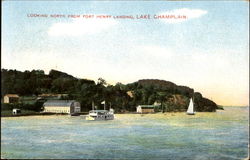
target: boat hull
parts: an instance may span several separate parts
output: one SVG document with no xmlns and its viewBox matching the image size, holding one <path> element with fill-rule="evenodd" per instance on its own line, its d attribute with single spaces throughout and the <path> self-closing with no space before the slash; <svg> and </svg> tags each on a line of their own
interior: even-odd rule
<svg viewBox="0 0 250 160">
<path fill-rule="evenodd" d="M 195 115 L 195 113 L 185 113 L 188 115 Z"/>
<path fill-rule="evenodd" d="M 91 121 L 94 121 L 96 119 L 92 118 L 94 117 L 88 116 L 84 119 Z"/>
<path fill-rule="evenodd" d="M 69 115 L 73 116 L 80 116 L 80 114 L 78 113 L 73 113 Z"/>
<path fill-rule="evenodd" d="M 96 116 L 98 117 L 88 116 L 87 115 L 86 120 L 93 121 L 97 121 L 100 120 L 98 121 L 107 120 L 113 120 L 114 118 L 114 116 L 112 115 L 108 116 Z"/>
</svg>

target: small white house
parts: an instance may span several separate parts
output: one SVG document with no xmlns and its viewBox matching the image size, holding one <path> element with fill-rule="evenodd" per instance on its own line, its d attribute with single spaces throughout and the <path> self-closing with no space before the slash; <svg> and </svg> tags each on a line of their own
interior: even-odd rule
<svg viewBox="0 0 250 160">
<path fill-rule="evenodd" d="M 21 110 L 19 109 L 14 108 L 12 112 L 13 115 L 17 115 L 21 113 Z"/>
<path fill-rule="evenodd" d="M 137 113 L 154 113 L 155 112 L 154 109 L 155 111 L 155 106 L 153 105 L 141 105 L 137 106 L 136 110 L 137 108 Z"/>
<path fill-rule="evenodd" d="M 19 96 L 16 94 L 6 94 L 4 97 L 4 103 L 18 103 L 19 101 Z"/>
<path fill-rule="evenodd" d="M 65 113 L 70 114 L 79 113 L 81 109 L 80 103 L 74 100 L 50 100 L 46 101 L 43 105 L 44 109 L 43 112 L 54 113 Z"/>
</svg>

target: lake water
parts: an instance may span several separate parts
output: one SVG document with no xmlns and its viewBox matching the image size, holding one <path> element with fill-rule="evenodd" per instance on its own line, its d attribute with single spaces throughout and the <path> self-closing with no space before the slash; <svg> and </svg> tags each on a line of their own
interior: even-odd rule
<svg viewBox="0 0 250 160">
<path fill-rule="evenodd" d="M 203 160 L 210 159 L 217 160 L 243 159 L 248 156 L 249 124 L 249 107 L 225 107 L 225 110 L 220 110 L 215 113 L 198 113 L 194 116 L 188 115 L 184 113 L 148 114 L 143 116 L 136 114 L 115 114 L 115 120 L 107 121 L 86 121 L 83 116 L 77 116 L 73 117 L 67 116 L 39 116 L 19 117 L 1 118 L 1 158 L 45 158 L 90 159 L 96 158 L 113 159 L 199 159 Z"/>
</svg>

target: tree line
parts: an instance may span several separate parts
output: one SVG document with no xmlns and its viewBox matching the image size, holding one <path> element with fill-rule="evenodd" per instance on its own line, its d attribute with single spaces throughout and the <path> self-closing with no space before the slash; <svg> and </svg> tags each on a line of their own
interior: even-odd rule
<svg viewBox="0 0 250 160">
<path fill-rule="evenodd" d="M 141 104 L 150 105 L 157 103 L 161 106 L 158 108 L 162 111 L 184 111 L 187 109 L 190 97 L 194 97 L 195 106 L 197 111 L 215 111 L 217 105 L 212 101 L 201 96 L 201 94 L 186 86 L 179 86 L 169 81 L 152 79 L 139 80 L 139 81 L 127 84 L 117 83 L 114 85 L 108 84 L 103 78 L 99 78 L 97 82 L 92 80 L 73 77 L 73 76 L 63 72 L 55 70 L 51 70 L 49 74 L 45 74 L 43 70 L 22 71 L 2 69 L 1 72 L 1 95 L 2 99 L 5 94 L 17 94 L 21 96 L 27 96 L 36 95 L 47 93 L 67 94 L 68 96 L 62 99 L 73 99 L 79 101 L 81 104 L 82 111 L 87 111 L 92 109 L 92 102 L 100 109 L 103 109 L 101 102 L 105 100 L 107 108 L 110 106 L 118 112 L 135 111 L 136 106 Z"/>
</svg>

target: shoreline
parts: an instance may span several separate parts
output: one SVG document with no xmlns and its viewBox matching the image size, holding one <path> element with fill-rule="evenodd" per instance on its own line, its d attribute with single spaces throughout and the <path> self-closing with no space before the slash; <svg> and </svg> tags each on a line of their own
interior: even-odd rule
<svg viewBox="0 0 250 160">
<path fill-rule="evenodd" d="M 42 113 L 38 112 L 36 113 L 32 113 L 22 114 L 22 113 L 19 115 L 1 115 L 1 118 L 8 117 L 16 117 L 33 116 L 52 116 L 69 115 L 70 117 L 70 114 L 64 113 Z M 122 115 L 129 114 L 133 115 L 131 114 L 146 115 L 162 115 L 178 113 L 185 113 L 185 111 L 181 112 L 182 111 L 170 111 L 172 112 L 167 112 L 161 113 L 163 112 L 146 113 L 140 114 L 142 113 L 132 112 L 118 112 L 114 114 L 120 114 Z M 198 113 L 217 113 L 215 112 L 226 110 L 224 109 L 218 109 L 214 112 L 195 112 Z M 79 116 L 82 115 L 88 115 L 88 112 L 81 112 L 79 115 Z M 244 106 L 245 107 L 249 108 L 249 106 Z M 230 106 L 229 108 L 234 107 L 232 106 Z M 228 108 L 224 106 L 223 106 L 223 107 Z M 239 107 L 237 106 L 235 106 L 235 107 Z M 244 107 L 242 106 L 240 106 L 240 107 Z"/>
<path fill-rule="evenodd" d="M 10 117 L 19 117 L 34 116 L 71 116 L 70 114 L 60 113 L 38 113 L 36 114 L 31 114 L 15 115 L 1 115 L 1 118 Z M 120 112 L 119 113 L 115 113 L 115 114 L 120 115 L 143 115 L 141 116 L 146 115 L 164 115 L 178 113 L 187 113 L 185 112 L 166 112 L 162 113 L 162 112 L 149 113 L 145 113 L 141 114 L 143 113 L 132 112 L 128 112 L 124 113 Z M 87 113 L 83 113 L 76 116 L 83 116 L 81 115 L 85 116 L 89 114 Z M 201 113 L 217 113 L 215 112 L 198 112 Z M 73 115 L 72 117 L 74 117 Z"/>
<path fill-rule="evenodd" d="M 52 113 L 38 113 L 34 114 L 27 114 L 13 115 L 1 115 L 1 119 L 3 117 L 17 117 L 30 116 L 47 116 L 58 115 L 58 114 Z M 65 114 L 60 114 L 61 115 L 67 115 Z"/>
</svg>

